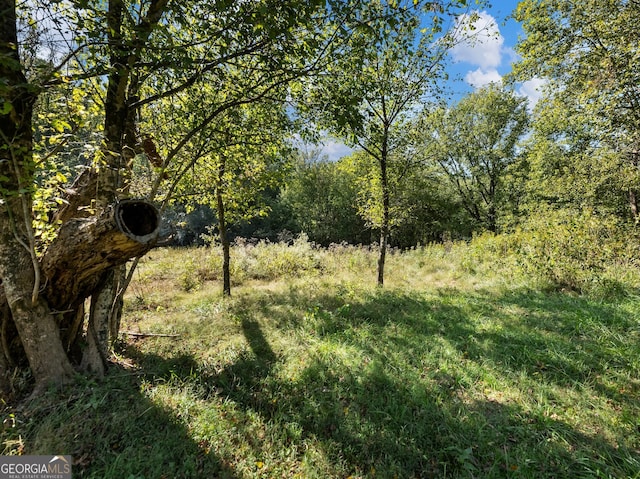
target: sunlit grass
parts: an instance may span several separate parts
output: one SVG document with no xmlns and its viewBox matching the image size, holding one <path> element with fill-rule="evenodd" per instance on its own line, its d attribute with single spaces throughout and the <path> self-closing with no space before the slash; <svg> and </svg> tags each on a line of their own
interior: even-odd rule
<svg viewBox="0 0 640 479">
<path fill-rule="evenodd" d="M 16 414 L 17 426 L 5 432 L 5 448 L 16 453 L 15 439 L 20 438 L 23 453 L 68 453 L 79 459 L 78 477 L 112 478 L 145 477 L 455 478 L 502 477 L 551 478 L 640 478 L 640 300 L 633 293 L 608 301 L 559 292 L 544 292 L 526 286 L 526 278 L 513 272 L 506 259 L 487 265 L 463 245 L 437 246 L 389 255 L 385 288 L 375 287 L 375 252 L 343 246 L 314 251 L 300 244 L 286 255 L 314 255 L 309 268 L 286 268 L 267 281 L 247 269 L 229 299 L 221 296 L 221 283 L 200 271 L 197 287 L 185 290 L 182 278 L 195 264 L 200 270 L 212 262 L 212 249 L 159 250 L 143 261 L 127 298 L 123 331 L 175 335 L 139 337 L 124 335 L 118 363 L 104 382 L 80 384 L 73 392 L 55 395 Z M 247 265 L 255 251 L 236 249 Z"/>
</svg>

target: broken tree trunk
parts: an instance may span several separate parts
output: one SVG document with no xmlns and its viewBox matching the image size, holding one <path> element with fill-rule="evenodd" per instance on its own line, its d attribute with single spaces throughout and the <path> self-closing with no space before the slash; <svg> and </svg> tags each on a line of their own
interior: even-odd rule
<svg viewBox="0 0 640 479">
<path fill-rule="evenodd" d="M 142 255 L 153 248 L 158 238 L 160 222 L 158 210 L 151 203 L 141 200 L 124 200 L 106 208 L 98 217 L 73 219 L 62 225 L 57 237 L 44 254 L 41 264 L 43 275 L 46 279 L 45 295 L 51 307 L 59 311 L 70 310 L 79 298 L 85 298 L 93 292 L 105 271 L 115 266 L 123 264 L 131 258 Z"/>
<path fill-rule="evenodd" d="M 42 315 L 50 309 L 56 321 L 49 323 L 40 321 L 29 323 L 35 325 L 51 324 L 47 334 L 50 338 L 49 347 L 58 341 L 72 357 L 79 334 L 84 312 L 84 299 L 94 294 L 100 283 L 113 277 L 113 267 L 123 264 L 131 258 L 141 256 L 156 245 L 160 223 L 158 210 L 150 203 L 142 200 L 125 200 L 106 208 L 99 216 L 70 220 L 62 226 L 58 236 L 45 252 L 40 265 L 45 286 L 39 299 L 40 306 L 26 306 L 28 299 L 24 297 L 24 309 L 16 299 L 10 309 L 4 285 L 0 285 L 0 298 L 2 353 L 6 361 L 0 361 L 0 376 L 13 359 L 11 355 L 25 354 L 20 345 L 26 350 L 30 345 L 33 334 L 28 334 L 23 339 L 21 328 L 15 329 L 14 323 L 16 314 L 30 308 Z M 90 317 L 87 329 L 87 347 L 83 353 L 81 366 L 99 376 L 103 374 L 107 356 L 104 346 L 103 336 L 108 335 L 109 325 L 100 324 Z M 110 300 L 97 296 L 91 298 L 94 304 L 100 303 L 102 309 L 112 307 Z M 20 332 L 21 341 L 16 341 L 16 332 Z M 34 368 L 33 360 L 30 356 L 31 367 Z"/>
</svg>

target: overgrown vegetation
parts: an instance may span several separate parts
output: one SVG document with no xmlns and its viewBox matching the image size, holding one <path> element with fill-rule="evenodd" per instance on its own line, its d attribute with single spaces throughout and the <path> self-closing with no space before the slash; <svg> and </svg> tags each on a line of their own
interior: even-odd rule
<svg viewBox="0 0 640 479">
<path fill-rule="evenodd" d="M 78 478 L 197 477 L 411 478 L 415 477 L 640 478 L 640 316 L 638 256 L 640 209 L 638 2 L 522 0 L 511 16 L 524 30 L 516 48 L 520 58 L 507 82 L 476 90 L 454 104 L 442 98 L 448 50 L 502 35 L 482 0 L 333 1 L 169 2 L 162 0 L 93 2 L 0 0 L 0 358 L 1 442 L 4 454 L 73 454 Z M 137 214 L 113 213 L 154 227 L 136 232 L 131 249 L 114 253 L 116 241 L 94 247 L 81 233 L 135 196 L 146 198 Z M 127 272 L 123 263 L 152 249 L 160 232 L 154 204 L 164 209 L 177 244 L 207 247 L 159 250 Z M 334 163 L 296 149 L 327 133 L 357 150 Z M 541 85 L 539 102 L 526 105 L 516 82 Z M 135 272 L 122 323 L 123 278 Z M 88 238 L 109 238 L 111 220 Z M 136 229 L 115 222 L 120 234 Z M 110 374 L 101 379 L 110 354 Z"/>
<path fill-rule="evenodd" d="M 127 298 L 123 338 L 110 374 L 100 383 L 87 380 L 64 392 L 52 392 L 20 409 L 5 409 L 2 443 L 5 454 L 67 453 L 74 455 L 76 476 L 93 478 L 184 477 L 412 478 L 417 477 L 640 478 L 640 300 L 640 274 L 631 261 L 585 263 L 582 279 L 615 276 L 620 283 L 613 296 L 583 288 L 569 288 L 559 281 L 553 289 L 546 272 L 535 268 L 535 251 L 552 244 L 562 252 L 562 231 L 537 244 L 529 231 L 510 236 L 479 236 L 469 243 L 452 242 L 389 254 L 386 288 L 375 287 L 376 251 L 341 244 L 320 250 L 301 237 L 293 244 L 236 244 L 233 248 L 237 284 L 232 297 L 222 297 L 215 273 L 216 248 L 162 249 L 143 260 Z M 609 254 L 590 239 L 583 244 L 586 257 Z M 198 288 L 185 288 L 185 278 L 195 278 Z M 575 235 L 577 224 L 566 227 Z"/>
</svg>

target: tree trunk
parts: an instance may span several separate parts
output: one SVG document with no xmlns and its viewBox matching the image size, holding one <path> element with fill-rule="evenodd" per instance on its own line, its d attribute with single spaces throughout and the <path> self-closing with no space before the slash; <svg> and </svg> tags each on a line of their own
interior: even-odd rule
<svg viewBox="0 0 640 479">
<path fill-rule="evenodd" d="M 63 383 L 71 380 L 74 372 L 63 348 L 58 328 L 46 302 L 40 295 L 40 273 L 35 254 L 35 243 L 32 227 L 32 207 L 31 192 L 33 187 L 35 167 L 32 152 L 32 122 L 33 106 L 37 97 L 37 90 L 26 81 L 17 48 L 16 7 L 15 0 L 0 0 L 0 79 L 0 97 L 2 101 L 0 119 L 0 222 L 0 278 L 3 288 L 4 299 L 0 297 L 0 304 L 6 302 L 34 376 L 37 391 L 51 383 Z"/>
<path fill-rule="evenodd" d="M 124 294 L 129 284 L 126 265 L 120 265 L 113 269 L 114 275 L 114 279 L 113 283 L 114 287 L 114 292 L 112 304 L 109 313 L 108 323 L 109 329 L 109 336 L 110 347 L 113 347 L 114 343 L 117 341 L 119 333 L 124 304 Z M 135 262 L 130 268 L 135 269 L 137 262 Z"/>
<path fill-rule="evenodd" d="M 106 369 L 109 355 L 109 324 L 108 322 L 113 302 L 113 290 L 108 286 L 113 286 L 114 282 L 114 274 L 113 269 L 109 269 L 103 276 L 99 286 L 106 285 L 106 288 L 102 287 L 95 288 L 99 292 L 92 295 L 91 300 L 90 313 L 87 328 L 87 346 L 82 357 L 81 368 L 85 371 L 89 372 L 99 377 L 103 377 Z"/>
<path fill-rule="evenodd" d="M 6 400 L 9 396 L 11 391 L 10 374 L 10 366 L 7 359 L 5 355 L 5 349 L 4 345 L 0 341 L 0 398 Z"/>
<path fill-rule="evenodd" d="M 383 214 L 380 233 L 380 248 L 378 261 L 377 280 L 377 286 L 384 286 L 384 272 L 388 242 L 390 219 L 390 194 L 388 182 L 387 159 L 387 135 L 384 136 L 382 152 L 380 158 L 380 174 L 382 194 L 383 210 Z"/>
<path fill-rule="evenodd" d="M 495 205 L 493 199 L 487 206 L 487 229 L 492 233 L 497 233 L 497 213 Z"/>
<path fill-rule="evenodd" d="M 640 220 L 638 201 L 638 196 L 636 190 L 633 188 L 629 188 L 629 204 L 633 220 L 636 226 L 639 224 Z"/>
<path fill-rule="evenodd" d="M 216 187 L 216 196 L 219 237 L 221 242 L 223 255 L 223 296 L 231 296 L 230 263 L 230 244 L 227 232 L 227 228 L 225 216 L 225 208 L 222 193 L 222 182 L 225 168 L 224 163 L 224 159 L 222 159 L 218 174 L 219 178 Z"/>
<path fill-rule="evenodd" d="M 16 0 L 0 0 L 0 150 L 0 345 L 0 391 L 7 392 L 7 368 L 25 365 L 27 359 L 36 381 L 36 391 L 50 383 L 65 383 L 75 375 L 68 356 L 78 356 L 78 339 L 82 333 L 85 297 L 92 296 L 90 337 L 103 342 L 105 328 L 97 314 L 106 311 L 121 311 L 121 287 L 115 287 L 119 298 L 115 302 L 95 291 L 104 281 L 105 271 L 143 254 L 154 246 L 159 228 L 159 214 L 151 203 L 136 201 L 116 202 L 126 161 L 134 151 L 123 152 L 123 145 L 135 144 L 134 128 L 127 139 L 127 126 L 134 125 L 127 101 L 128 77 L 137 57 L 132 52 L 140 53 L 167 4 L 166 0 L 151 0 L 147 14 L 135 32 L 136 47 L 124 40 L 120 30 L 124 8 L 123 0 L 110 0 L 107 22 L 112 65 L 105 108 L 105 163 L 97 168 L 84 170 L 67 192 L 68 203 L 51 217 L 62 224 L 57 237 L 41 258 L 37 258 L 32 227 L 32 197 L 35 167 L 32 152 L 32 112 L 39 90 L 25 78 L 17 48 Z M 104 343 L 91 345 L 104 361 Z M 86 359 L 85 363 L 99 372 L 98 361 Z"/>
<path fill-rule="evenodd" d="M 41 296 L 35 296 L 36 275 L 31 256 L 22 243 L 14 235 L 20 238 L 19 227 L 6 212 L 13 210 L 13 214 L 18 212 L 8 206 L 19 201 L 14 200 L 5 203 L 5 213 L 0 220 L 0 274 L 2 280 L 4 298 L 0 298 L 0 303 L 4 302 L 8 304 L 11 318 L 14 323 L 36 382 L 36 390 L 44 389 L 51 383 L 66 383 L 72 379 L 74 372 L 63 347 L 58 327 L 47 303 Z"/>
<path fill-rule="evenodd" d="M 127 39 L 123 31 L 123 18 L 126 13 L 126 6 L 124 0 L 109 0 L 108 12 L 106 16 L 110 49 L 110 67 L 105 104 L 104 149 L 106 167 L 101 170 L 97 178 L 96 193 L 96 202 L 99 207 L 103 207 L 120 197 L 127 195 L 131 163 L 138 148 L 135 113 L 131 105 L 138 97 L 140 86 L 140 80 L 134 70 L 135 66 L 148 39 L 167 6 L 167 0 L 153 0 L 149 3 L 147 14 L 136 27 L 133 40 Z M 101 328 L 106 327 L 109 334 L 96 338 L 104 343 L 97 348 L 101 351 L 107 350 L 117 338 L 122 311 L 122 299 L 126 286 L 123 281 L 124 265 L 120 265 L 115 270 L 111 281 L 103 281 L 94 292 L 100 299 L 91 302 L 90 319 Z M 103 307 L 110 302 L 110 307 Z"/>
<path fill-rule="evenodd" d="M 14 349 L 18 349 L 20 353 L 19 355 L 24 356 L 24 351 L 15 330 L 15 325 L 12 319 L 10 309 L 4 293 L 4 288 L 0 281 L 0 398 L 7 398 L 12 391 L 10 378 L 11 370 L 16 365 L 13 359 L 14 355 Z"/>
</svg>

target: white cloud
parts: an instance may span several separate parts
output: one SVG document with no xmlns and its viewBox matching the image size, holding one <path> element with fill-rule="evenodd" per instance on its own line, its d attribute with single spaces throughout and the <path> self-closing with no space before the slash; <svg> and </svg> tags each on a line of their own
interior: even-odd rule
<svg viewBox="0 0 640 479">
<path fill-rule="evenodd" d="M 353 153 L 353 149 L 338 141 L 331 139 L 327 139 L 323 144 L 322 153 L 327 155 L 330 161 L 336 161 L 345 156 L 348 156 Z"/>
<path fill-rule="evenodd" d="M 301 138 L 301 136 L 297 134 L 293 136 L 292 141 L 294 147 L 300 150 L 303 158 L 307 161 L 313 162 L 320 161 L 336 161 L 345 156 L 351 155 L 355 150 L 349 147 L 338 139 L 332 137 L 325 132 L 325 136 L 317 143 L 307 142 Z"/>
<path fill-rule="evenodd" d="M 542 88 L 545 84 L 546 80 L 539 78 L 533 78 L 533 79 L 523 82 L 518 90 L 518 94 L 529 99 L 529 106 L 532 110 L 542 95 Z"/>
<path fill-rule="evenodd" d="M 498 67 L 502 61 L 504 39 L 499 30 L 498 25 L 494 17 L 483 11 L 471 15 L 467 14 L 461 15 L 456 21 L 456 27 L 461 33 L 461 40 L 452 48 L 451 52 L 454 60 L 466 62 L 479 67 L 484 70 Z"/>
<path fill-rule="evenodd" d="M 490 69 L 486 71 L 480 68 L 473 71 L 469 71 L 465 76 L 465 81 L 471 85 L 476 88 L 482 87 L 491 83 L 502 84 L 502 77 L 496 69 Z"/>
<path fill-rule="evenodd" d="M 505 40 L 500 32 L 496 18 L 484 11 L 461 15 L 456 21 L 456 27 L 461 33 L 459 43 L 452 48 L 451 52 L 453 60 L 457 62 L 464 62 L 478 68 L 468 71 L 464 77 L 466 82 L 476 89 L 491 83 L 502 83 L 502 78 L 498 70 L 504 59 L 512 59 L 515 54 L 512 48 L 503 46 Z"/>
</svg>

